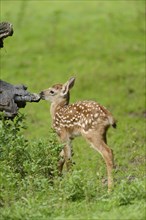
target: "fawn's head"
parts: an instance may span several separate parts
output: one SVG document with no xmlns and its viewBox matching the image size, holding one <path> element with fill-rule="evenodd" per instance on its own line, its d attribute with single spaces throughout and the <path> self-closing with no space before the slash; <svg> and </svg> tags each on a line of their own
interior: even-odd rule
<svg viewBox="0 0 146 220">
<path fill-rule="evenodd" d="M 75 78 L 73 77 L 69 79 L 66 83 L 62 84 L 56 84 L 49 88 L 45 90 L 44 90 L 40 93 L 41 99 L 50 101 L 52 103 L 56 103 L 58 104 L 64 102 L 62 103 L 67 104 L 69 103 L 70 95 L 69 90 L 74 86 Z"/>
</svg>

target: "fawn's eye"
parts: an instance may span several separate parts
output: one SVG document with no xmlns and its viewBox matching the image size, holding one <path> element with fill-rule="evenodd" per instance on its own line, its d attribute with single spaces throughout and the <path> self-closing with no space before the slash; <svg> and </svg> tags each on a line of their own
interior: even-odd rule
<svg viewBox="0 0 146 220">
<path fill-rule="evenodd" d="M 54 93 L 54 91 L 52 90 L 50 90 L 50 94 L 53 95 Z"/>
</svg>

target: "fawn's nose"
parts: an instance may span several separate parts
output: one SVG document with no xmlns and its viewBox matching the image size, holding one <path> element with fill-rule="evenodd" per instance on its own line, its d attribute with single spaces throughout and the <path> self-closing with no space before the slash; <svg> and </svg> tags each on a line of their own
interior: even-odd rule
<svg viewBox="0 0 146 220">
<path fill-rule="evenodd" d="M 44 92 L 42 90 L 39 94 L 41 99 L 44 99 Z"/>
</svg>

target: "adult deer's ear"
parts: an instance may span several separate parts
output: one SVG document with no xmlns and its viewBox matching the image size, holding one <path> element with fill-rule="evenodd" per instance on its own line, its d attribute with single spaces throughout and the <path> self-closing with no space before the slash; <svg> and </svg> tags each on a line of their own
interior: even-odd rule
<svg viewBox="0 0 146 220">
<path fill-rule="evenodd" d="M 71 78 L 63 85 L 62 90 L 62 94 L 63 96 L 67 95 L 67 94 L 72 87 L 74 86 L 75 78 L 73 77 Z"/>
</svg>

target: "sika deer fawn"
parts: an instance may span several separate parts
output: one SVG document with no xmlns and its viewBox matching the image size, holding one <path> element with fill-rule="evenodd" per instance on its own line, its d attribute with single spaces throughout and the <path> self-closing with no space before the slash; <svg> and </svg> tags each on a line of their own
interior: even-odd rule
<svg viewBox="0 0 146 220">
<path fill-rule="evenodd" d="M 59 162 L 59 171 L 62 172 L 63 166 L 65 162 L 68 170 L 70 168 L 71 160 L 71 141 L 77 136 L 81 135 L 90 143 L 93 148 L 101 154 L 106 164 L 108 179 L 108 191 L 110 191 L 112 187 L 113 183 L 112 172 L 114 164 L 113 163 L 113 155 L 112 150 L 108 147 L 106 139 L 106 134 L 109 127 L 111 124 L 115 129 L 116 125 L 115 120 L 110 112 L 104 107 L 97 103 L 93 101 L 80 101 L 73 104 L 69 104 L 70 95 L 69 90 L 74 86 L 75 78 L 71 78 L 64 84 L 57 84 L 45 90 L 40 93 L 41 99 L 45 100 L 49 100 L 51 103 L 50 111 L 52 119 L 52 124 L 61 141 L 65 146 L 60 154 L 62 159 Z"/>
</svg>

